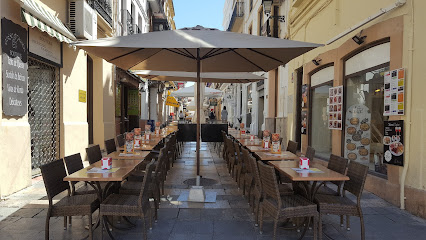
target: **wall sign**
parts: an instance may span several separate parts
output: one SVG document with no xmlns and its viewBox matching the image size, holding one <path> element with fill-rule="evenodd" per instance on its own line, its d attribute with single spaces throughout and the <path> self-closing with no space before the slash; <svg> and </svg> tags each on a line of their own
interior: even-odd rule
<svg viewBox="0 0 426 240">
<path fill-rule="evenodd" d="M 395 121 L 384 121 L 384 133 L 383 137 L 384 151 L 384 157 L 385 163 L 394 165 L 403 166 L 404 164 L 404 139 L 403 135 L 404 131 L 404 120 L 399 120 Z"/>
<path fill-rule="evenodd" d="M 61 43 L 54 38 L 50 37 L 47 33 L 42 32 L 35 28 L 29 28 L 29 41 L 28 48 L 29 52 L 43 58 L 48 60 L 62 67 L 61 47 Z"/>
<path fill-rule="evenodd" d="M 344 156 L 350 160 L 355 160 L 361 162 L 369 163 L 370 157 L 371 131 L 371 113 L 368 107 L 360 104 L 356 104 L 349 107 L 346 112 L 345 131 L 345 154 Z"/>
<path fill-rule="evenodd" d="M 302 108 L 306 108 L 307 107 L 308 93 L 308 86 L 309 85 L 306 84 L 302 85 L 301 95 L 302 94 L 301 98 L 302 102 L 301 100 L 301 106 Z"/>
<path fill-rule="evenodd" d="M 27 39 L 27 33 L 26 29 L 5 18 L 1 18 L 1 22 L 2 34 L 1 32 L 2 56 L 2 87 L 3 89 L 2 94 L 3 114 L 10 116 L 23 116 L 27 113 L 28 109 L 27 105 L 28 101 L 27 93 L 28 91 L 28 82 Z"/>
<path fill-rule="evenodd" d="M 404 107 L 405 73 L 405 69 L 399 69 L 387 72 L 384 73 L 384 111 L 383 116 L 399 115 L 404 115 Z"/>
<path fill-rule="evenodd" d="M 335 87 L 329 88 L 328 110 L 328 125 L 329 129 L 333 129 L 342 130 L 342 125 L 343 97 L 343 86 L 337 86 L 339 87 Z"/>
<path fill-rule="evenodd" d="M 306 110 L 302 110 L 301 115 L 301 134 L 306 134 L 307 130 L 307 112 Z"/>
<path fill-rule="evenodd" d="M 87 103 L 86 102 L 86 91 L 82 90 L 79 90 L 79 102 Z"/>
</svg>

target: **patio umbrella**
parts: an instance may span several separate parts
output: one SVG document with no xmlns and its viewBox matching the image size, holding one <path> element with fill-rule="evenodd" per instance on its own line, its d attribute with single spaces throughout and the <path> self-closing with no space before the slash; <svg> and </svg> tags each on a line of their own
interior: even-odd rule
<svg viewBox="0 0 426 240">
<path fill-rule="evenodd" d="M 199 93 L 201 77 L 200 72 L 244 72 L 269 71 L 285 64 L 292 59 L 321 45 L 317 44 L 244 34 L 220 31 L 216 29 L 209 29 L 199 26 L 192 28 L 154 32 L 84 41 L 75 42 L 74 45 L 108 61 L 125 70 L 144 70 L 197 72 L 197 93 Z M 197 116 L 197 143 L 196 147 L 197 171 L 198 177 L 200 166 L 200 133 L 199 110 Z M 197 109 L 200 109 L 200 98 L 197 98 Z"/>
<path fill-rule="evenodd" d="M 194 97 L 195 95 L 195 85 L 183 88 L 182 88 L 176 91 L 171 92 L 171 94 L 169 95 L 176 97 Z M 204 97 L 218 97 L 222 96 L 223 92 L 220 90 L 208 87 L 204 87 Z"/>
<path fill-rule="evenodd" d="M 200 72 L 201 82 L 212 83 L 246 83 L 253 82 L 265 79 L 265 77 L 257 75 L 252 73 L 244 72 Z M 145 78 L 155 81 L 182 81 L 197 82 L 197 72 L 189 72 L 167 71 L 138 70 L 131 72 Z"/>
</svg>

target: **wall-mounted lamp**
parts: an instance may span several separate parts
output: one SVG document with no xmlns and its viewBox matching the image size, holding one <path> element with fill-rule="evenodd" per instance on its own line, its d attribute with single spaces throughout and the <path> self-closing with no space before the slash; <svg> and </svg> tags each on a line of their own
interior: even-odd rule
<svg viewBox="0 0 426 240">
<path fill-rule="evenodd" d="M 360 45 L 365 42 L 365 38 L 368 36 L 362 36 L 362 29 L 360 33 L 358 34 L 360 35 L 354 35 L 356 36 L 352 37 L 352 40 L 359 45 Z"/>
<path fill-rule="evenodd" d="M 274 1 L 275 0 L 262 0 L 262 4 L 264 13 L 267 17 L 267 25 L 268 23 L 267 29 L 268 27 L 267 33 L 268 31 L 267 35 L 269 36 L 269 19 L 274 18 L 278 19 L 279 22 L 285 22 L 285 16 L 271 16 L 272 8 Z M 276 14 L 278 13 L 273 13 Z M 277 37 L 276 35 L 275 37 Z"/>
<path fill-rule="evenodd" d="M 319 66 L 321 61 L 321 59 L 317 58 L 318 59 L 313 59 L 312 61 L 314 65 Z"/>
</svg>

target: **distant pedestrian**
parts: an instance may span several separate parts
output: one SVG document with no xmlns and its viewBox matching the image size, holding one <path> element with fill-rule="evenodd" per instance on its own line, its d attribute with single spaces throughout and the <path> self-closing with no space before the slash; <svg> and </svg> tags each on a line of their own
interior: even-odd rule
<svg viewBox="0 0 426 240">
<path fill-rule="evenodd" d="M 214 121 L 216 116 L 215 115 L 213 109 L 212 109 L 209 115 L 209 118 L 212 123 L 214 122 L 212 121 Z"/>
<path fill-rule="evenodd" d="M 224 106 L 222 111 L 221 114 L 221 118 L 222 122 L 227 122 L 228 114 L 227 109 L 226 111 L 226 106 Z"/>
</svg>

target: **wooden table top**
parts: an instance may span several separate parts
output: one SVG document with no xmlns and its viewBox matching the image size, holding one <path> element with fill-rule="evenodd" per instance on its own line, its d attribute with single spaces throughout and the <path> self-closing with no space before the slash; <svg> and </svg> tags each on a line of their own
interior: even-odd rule
<svg viewBox="0 0 426 240">
<path fill-rule="evenodd" d="M 247 149 L 251 152 L 270 152 L 270 148 L 264 148 L 261 146 L 247 146 Z"/>
<path fill-rule="evenodd" d="M 68 176 L 67 176 L 62 180 L 67 181 L 99 181 L 103 182 L 116 181 L 122 181 L 129 176 L 132 171 L 140 164 L 144 161 L 142 160 L 112 160 L 112 168 L 119 168 L 118 170 L 112 173 L 88 173 L 86 172 L 94 167 L 101 168 L 101 160 Z"/>
<path fill-rule="evenodd" d="M 142 144 L 139 148 L 135 148 L 135 151 L 150 151 L 157 145 L 149 144 Z M 124 147 L 119 147 L 118 150 L 120 151 L 124 151 Z"/>
<path fill-rule="evenodd" d="M 293 181 L 345 181 L 350 180 L 348 176 L 333 171 L 322 165 L 313 163 L 310 167 L 312 168 L 316 168 L 322 171 L 317 173 L 310 173 L 302 174 L 304 173 L 299 173 L 291 168 L 298 168 L 298 161 L 272 161 L 267 163 L 272 166 L 280 172 L 284 174 L 289 177 Z"/>
<path fill-rule="evenodd" d="M 253 140 L 255 141 L 250 141 L 250 139 L 240 139 L 239 141 L 241 145 L 246 146 L 261 146 L 262 144 L 262 140 L 258 139 Z"/>
<path fill-rule="evenodd" d="M 107 157 L 111 157 L 114 160 L 144 160 L 144 159 L 149 153 L 149 151 L 137 151 L 131 156 L 118 156 L 123 152 L 119 151 L 115 151 L 107 155 Z"/>
<path fill-rule="evenodd" d="M 272 161 L 291 160 L 296 160 L 300 158 L 296 155 L 288 151 L 282 151 L 281 154 L 275 154 L 268 152 L 255 152 L 255 153 L 259 158 L 260 160 L 265 161 Z"/>
</svg>

